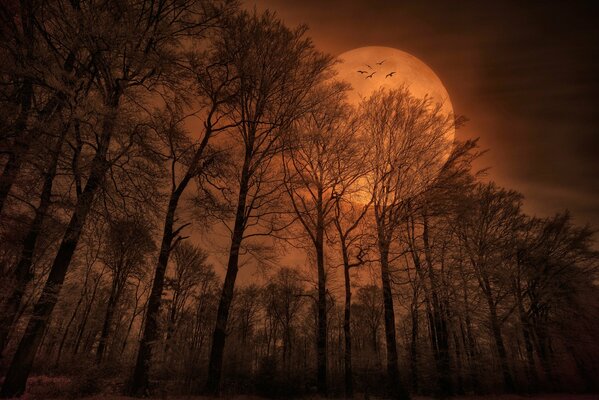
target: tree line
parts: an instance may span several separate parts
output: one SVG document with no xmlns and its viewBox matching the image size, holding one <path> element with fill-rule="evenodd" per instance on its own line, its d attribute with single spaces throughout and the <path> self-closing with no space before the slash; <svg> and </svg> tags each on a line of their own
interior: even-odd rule
<svg viewBox="0 0 599 400">
<path fill-rule="evenodd" d="M 124 393 L 143 397 L 155 393 L 255 393 L 277 397 L 316 393 L 327 396 L 361 393 L 408 399 L 411 392 L 441 396 L 468 393 L 597 390 L 597 254 L 592 229 L 576 225 L 567 210 L 545 219 L 525 214 L 521 194 L 494 184 L 471 164 L 483 153 L 474 141 L 453 141 L 453 130 L 466 121 L 447 114 L 430 97 L 415 98 L 407 87 L 378 91 L 357 105 L 346 102 L 347 83 L 335 81 L 335 58 L 318 50 L 307 35 L 307 27 L 288 28 L 273 12 L 247 12 L 232 0 L 40 0 L 0 3 L 2 65 L 0 69 L 1 155 L 0 198 L 1 270 L 0 357 L 3 376 L 1 397 L 21 396 L 31 374 L 63 374 L 82 385 L 79 396 L 100 389 L 99 382 L 113 382 Z M 254 268 L 256 279 L 237 279 L 241 268 Z M 281 261 L 285 252 L 298 255 L 289 266 Z"/>
</svg>

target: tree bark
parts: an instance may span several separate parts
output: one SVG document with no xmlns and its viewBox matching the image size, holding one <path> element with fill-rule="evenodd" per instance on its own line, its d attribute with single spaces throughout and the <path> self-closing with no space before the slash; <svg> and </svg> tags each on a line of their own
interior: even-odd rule
<svg viewBox="0 0 599 400">
<path fill-rule="evenodd" d="M 148 301 L 143 333 L 138 352 L 136 364 L 128 392 L 133 395 L 142 396 L 148 396 L 150 387 L 149 382 L 149 374 L 152 357 L 153 348 L 158 340 L 159 333 L 158 328 L 159 311 L 164 284 L 164 279 L 174 236 L 173 226 L 175 221 L 175 214 L 179 199 L 179 195 L 175 191 L 171 196 L 165 219 L 165 223 L 160 251 L 156 268 L 151 292 Z"/>
<path fill-rule="evenodd" d="M 84 297 L 84 293 L 82 293 L 78 300 L 78 301 L 65 328 L 64 332 L 61 339 L 57 353 L 55 364 L 58 368 L 61 358 L 63 349 L 70 331 L 70 329 L 73 323 L 81 305 Z"/>
<path fill-rule="evenodd" d="M 117 109 L 121 92 L 117 89 L 108 103 L 110 111 L 103 121 L 102 134 L 97 151 L 92 162 L 92 166 L 90 175 L 69 222 L 40 297 L 34 307 L 32 316 L 29 322 L 8 370 L 0 393 L 0 397 L 14 397 L 22 395 L 25 390 L 26 382 L 30 372 L 45 329 L 58 298 L 67 272 L 81 235 L 82 230 L 96 194 L 102 184 L 109 165 L 106 158 L 115 123 Z"/>
<path fill-rule="evenodd" d="M 506 392 L 511 393 L 515 391 L 514 383 L 508 365 L 507 354 L 503 340 L 500 323 L 497 314 L 496 308 L 492 300 L 488 298 L 488 300 L 490 311 L 490 321 L 492 333 L 495 343 L 500 362 Z"/>
<path fill-rule="evenodd" d="M 315 242 L 318 274 L 318 315 L 317 338 L 317 388 L 319 394 L 326 397 L 328 393 L 327 380 L 327 315 L 326 292 L 326 277 L 324 261 L 324 221 L 322 197 L 322 189 L 319 188 L 317 203 L 318 215 L 317 215 L 316 238 Z"/>
<path fill-rule="evenodd" d="M 418 356 L 418 346 L 419 324 L 419 315 L 417 302 L 418 298 L 415 293 L 413 300 L 411 309 L 412 329 L 411 333 L 410 352 L 412 387 L 413 391 L 417 393 L 419 389 Z"/>
<path fill-rule="evenodd" d="M 429 282 L 430 286 L 431 318 L 431 339 L 436 366 L 437 371 L 439 396 L 444 397 L 451 396 L 453 392 L 451 377 L 451 364 L 449 348 L 449 336 L 445 312 L 442 301 L 439 299 L 438 286 L 432 258 L 429 240 L 429 228 L 428 217 L 425 211 L 423 214 L 423 240 L 425 259 L 427 265 Z"/>
<path fill-rule="evenodd" d="M 230 308 L 233 298 L 235 282 L 238 271 L 239 256 L 241 245 L 243 238 L 246 220 L 245 216 L 249 182 L 249 160 L 247 156 L 244 163 L 240 185 L 235 221 L 232 237 L 225 279 L 219 302 L 212 342 L 209 364 L 207 381 L 205 390 L 207 394 L 216 395 L 220 394 L 220 385 L 222 374 L 222 368 L 228 320 Z"/>
<path fill-rule="evenodd" d="M 127 389 L 128 394 L 140 396 L 146 396 L 149 392 L 149 373 L 153 348 L 158 339 L 158 320 L 164 284 L 164 279 L 169 258 L 173 247 L 173 243 L 182 227 L 175 230 L 176 212 L 179 201 L 191 179 L 200 172 L 198 164 L 207 146 L 212 133 L 212 125 L 207 122 L 204 136 L 182 180 L 177 186 L 173 185 L 165 219 L 161 246 L 151 290 L 143 323 L 143 331 L 137 355 L 136 363 L 132 377 Z"/>
<path fill-rule="evenodd" d="M 353 383 L 352 360 L 352 348 L 351 325 L 351 298 L 352 294 L 351 291 L 350 272 L 349 259 L 345 243 L 342 243 L 342 249 L 344 266 L 345 292 L 344 322 L 343 324 L 345 343 L 345 355 L 344 359 L 345 377 L 345 393 L 346 397 L 353 397 Z"/>
<path fill-rule="evenodd" d="M 399 372 L 397 347 L 395 325 L 395 318 L 392 293 L 389 265 L 389 245 L 386 241 L 381 239 L 379 233 L 379 244 L 378 244 L 380 255 L 381 272 L 382 288 L 384 311 L 384 318 L 387 358 L 387 376 L 392 396 L 402 400 L 407 400 L 410 398 L 409 394 L 402 383 Z"/>
<path fill-rule="evenodd" d="M 27 234 L 24 240 L 19 261 L 15 269 L 15 285 L 9 297 L 3 307 L 0 319 L 0 357 L 6 346 L 8 337 L 17 319 L 17 314 L 22 302 L 22 299 L 27 286 L 33 277 L 32 268 L 34 254 L 37 243 L 46 215 L 51 204 L 51 198 L 54 179 L 55 177 L 61 149 L 68 130 L 68 125 L 63 131 L 58 139 L 54 148 L 50 165 L 44 177 L 43 185 L 40 197 L 40 202 L 36 210 L 34 218 Z"/>
<path fill-rule="evenodd" d="M 113 280 L 104 318 L 101 334 L 96 353 L 96 363 L 102 363 L 103 359 L 111 329 L 115 308 L 118 302 L 120 289 L 117 276 L 113 276 Z M 116 270 L 113 274 L 117 274 Z"/>
</svg>

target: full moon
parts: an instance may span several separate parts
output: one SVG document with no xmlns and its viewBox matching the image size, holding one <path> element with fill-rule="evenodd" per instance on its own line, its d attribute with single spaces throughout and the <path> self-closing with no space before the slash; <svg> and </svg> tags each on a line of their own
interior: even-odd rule
<svg viewBox="0 0 599 400">
<path fill-rule="evenodd" d="M 406 85 L 413 96 L 423 98 L 428 95 L 434 102 L 442 105 L 441 111 L 448 115 L 453 115 L 453 109 L 448 92 L 439 78 L 430 67 L 422 61 L 408 53 L 394 48 L 378 46 L 368 46 L 354 49 L 341 54 L 337 66 L 337 78 L 349 83 L 353 89 L 348 92 L 348 101 L 355 106 L 363 99 L 368 97 L 375 91 L 381 88 L 392 89 Z M 446 135 L 449 142 L 453 142 L 455 135 L 455 128 Z"/>
<path fill-rule="evenodd" d="M 357 107 L 363 99 L 367 99 L 374 92 L 380 89 L 385 89 L 389 90 L 406 86 L 411 94 L 417 98 L 430 97 L 434 105 L 440 104 L 442 114 L 453 116 L 453 108 L 447 91 L 439 78 L 430 67 L 417 58 L 405 52 L 394 48 L 375 46 L 370 46 L 350 50 L 340 55 L 337 67 L 337 79 L 348 83 L 352 86 L 347 95 L 348 103 Z M 436 164 L 438 168 L 431 168 L 426 171 L 420 171 L 423 177 L 429 177 L 436 176 L 440 167 L 448 158 L 451 151 L 450 147 L 455 138 L 455 125 L 445 133 L 447 149 L 440 154 Z M 369 187 L 368 178 L 361 180 L 356 191 L 352 196 L 354 201 L 361 203 L 366 203 L 370 197 L 363 188 Z"/>
</svg>

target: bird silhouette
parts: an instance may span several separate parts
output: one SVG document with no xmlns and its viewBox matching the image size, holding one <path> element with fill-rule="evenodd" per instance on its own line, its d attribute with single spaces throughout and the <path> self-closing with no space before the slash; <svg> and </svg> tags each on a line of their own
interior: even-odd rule
<svg viewBox="0 0 599 400">
<path fill-rule="evenodd" d="M 368 68 L 372 70 L 373 69 L 369 64 L 365 64 Z"/>
<path fill-rule="evenodd" d="M 386 60 L 385 58 L 384 60 L 380 60 L 382 61 L 375 63 L 378 65 L 382 65 Z"/>
<path fill-rule="evenodd" d="M 386 79 L 388 77 L 393 77 L 393 75 L 397 72 L 393 71 L 389 73 L 388 73 L 385 78 Z"/>
<path fill-rule="evenodd" d="M 373 72 L 364 79 L 372 78 L 375 73 L 376 75 L 376 71 L 374 72 Z"/>
<path fill-rule="evenodd" d="M 356 71 L 361 74 L 364 74 L 368 72 L 366 71 L 360 70 Z"/>
</svg>

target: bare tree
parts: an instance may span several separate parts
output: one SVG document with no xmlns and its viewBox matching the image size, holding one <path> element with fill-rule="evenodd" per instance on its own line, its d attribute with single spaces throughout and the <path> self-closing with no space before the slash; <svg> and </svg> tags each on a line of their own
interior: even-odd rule
<svg viewBox="0 0 599 400">
<path fill-rule="evenodd" d="M 96 362 L 102 362 L 112 326 L 115 309 L 131 277 L 143 275 L 144 260 L 154 247 L 151 236 L 150 229 L 139 216 L 127 219 L 118 219 L 110 222 L 109 231 L 101 259 L 108 268 L 111 274 L 111 280 L 109 296 L 106 308 L 101 334 L 96 353 Z"/>
<path fill-rule="evenodd" d="M 168 357 L 170 342 L 175 332 L 174 332 L 184 311 L 196 290 L 202 282 L 205 274 L 212 270 L 211 266 L 207 262 L 207 253 L 200 248 L 190 244 L 183 242 L 177 245 L 174 250 L 174 267 L 171 275 L 167 276 L 165 285 L 167 290 L 171 291 L 172 297 L 167 320 L 167 331 L 165 347 L 165 357 Z"/>
<path fill-rule="evenodd" d="M 222 374 L 222 364 L 230 306 L 232 301 L 243 241 L 249 238 L 271 234 L 277 225 L 276 214 L 272 212 L 272 207 L 279 197 L 279 186 L 275 172 L 277 158 L 284 144 L 282 138 L 292 123 L 310 104 L 309 94 L 312 88 L 322 77 L 331 63 L 331 58 L 316 51 L 309 39 L 305 38 L 306 29 L 302 27 L 292 32 L 270 13 L 260 15 L 241 13 L 227 23 L 217 44 L 229 60 L 231 69 L 235 71 L 239 92 L 230 105 L 231 117 L 238 122 L 232 146 L 239 148 L 241 161 L 237 171 L 237 198 L 234 202 L 235 206 L 233 226 L 229 227 L 231 239 L 226 275 L 218 310 L 212 345 L 206 390 L 210 393 L 218 393 Z M 250 227 L 252 232 L 245 232 Z"/>
<path fill-rule="evenodd" d="M 522 224 L 521 203 L 521 195 L 515 192 L 501 189 L 492 184 L 480 184 L 474 191 L 472 199 L 459 217 L 458 233 L 489 310 L 489 321 L 490 329 L 500 363 L 506 390 L 511 392 L 515 389 L 513 377 L 509 369 L 507 353 L 502 333 L 502 325 L 514 309 L 508 307 L 502 311 L 501 305 L 509 293 L 512 270 L 510 266 L 516 237 L 514 233 L 518 231 Z"/>
<path fill-rule="evenodd" d="M 336 200 L 334 217 L 333 221 L 337 232 L 342 255 L 344 278 L 345 301 L 344 310 L 344 319 L 343 323 L 345 351 L 344 359 L 345 377 L 345 395 L 349 397 L 353 396 L 352 348 L 351 329 L 351 314 L 352 302 L 351 279 L 350 275 L 351 269 L 364 265 L 366 261 L 365 258 L 368 251 L 368 246 L 365 242 L 365 235 L 360 229 L 360 225 L 366 216 L 372 202 L 364 204 L 347 201 L 343 202 L 343 197 L 339 196 Z M 358 171 L 364 172 L 359 166 L 360 160 L 354 160 L 354 166 L 358 166 Z M 361 176 L 359 172 L 357 176 Z"/>
<path fill-rule="evenodd" d="M 152 346 L 158 339 L 158 320 L 166 270 L 171 251 L 176 247 L 177 243 L 185 238 L 180 232 L 191 223 L 182 224 L 175 228 L 179 203 L 189 184 L 195 179 L 200 179 L 215 162 L 216 155 L 209 145 L 213 136 L 235 125 L 223 110 L 224 105 L 237 90 L 232 83 L 236 78 L 227 64 L 228 60 L 219 53 L 220 49 L 214 45 L 204 54 L 190 54 L 187 65 L 195 82 L 192 94 L 200 97 L 199 102 L 202 108 L 203 128 L 200 138 L 197 142 L 189 140 L 183 126 L 185 119 L 179 105 L 175 101 L 172 105 L 166 104 L 165 113 L 155 115 L 154 128 L 163 141 L 167 151 L 166 157 L 170 163 L 170 177 L 169 198 L 165 216 L 159 256 L 155 270 L 152 288 L 149 298 L 142 338 L 137 356 L 136 364 L 128 390 L 131 394 L 146 395 L 149 390 L 149 373 L 152 355 Z M 235 2 L 226 2 L 221 7 L 210 7 L 201 12 L 196 22 L 204 30 L 219 25 L 221 20 L 234 10 Z"/>
<path fill-rule="evenodd" d="M 344 101 L 343 85 L 333 84 L 317 88 L 314 95 L 326 99 L 320 107 L 310 111 L 296 123 L 295 132 L 290 139 L 283 163 L 285 171 L 285 186 L 294 212 L 311 244 L 316 255 L 318 283 L 317 374 L 319 392 L 325 395 L 327 391 L 327 322 L 326 274 L 324 249 L 327 227 L 333 222 L 335 213 L 339 208 L 340 200 L 349 201 L 352 196 L 356 197 L 358 181 L 363 175 L 363 144 L 358 137 L 355 125 L 351 120 L 349 107 Z M 341 238 L 347 257 L 347 234 Z"/>
<path fill-rule="evenodd" d="M 373 148 L 369 181 L 373 199 L 373 207 L 377 230 L 377 242 L 380 259 L 383 296 L 384 302 L 388 381 L 393 394 L 401 398 L 408 398 L 409 394 L 402 383 L 399 375 L 395 319 L 391 282 L 390 247 L 405 216 L 406 200 L 422 191 L 433 182 L 441 168 L 450 150 L 449 135 L 453 128 L 453 115 L 442 115 L 440 104 L 434 105 L 430 98 L 418 99 L 412 96 L 406 87 L 397 90 L 376 92 L 362 104 L 362 126 Z"/>
</svg>

